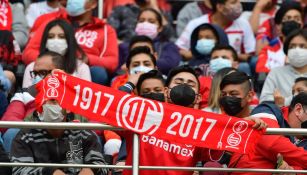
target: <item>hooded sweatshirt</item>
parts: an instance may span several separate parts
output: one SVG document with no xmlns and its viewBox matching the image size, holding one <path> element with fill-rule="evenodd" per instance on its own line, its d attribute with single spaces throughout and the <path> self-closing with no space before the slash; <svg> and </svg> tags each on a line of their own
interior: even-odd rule
<svg viewBox="0 0 307 175">
<path fill-rule="evenodd" d="M 192 31 L 190 46 L 193 57 L 193 59 L 189 61 L 189 65 L 192 66 L 198 66 L 201 64 L 208 64 L 210 60 L 210 54 L 204 55 L 200 53 L 196 50 L 196 47 L 198 39 L 198 34 L 200 30 L 210 29 L 215 35 L 217 39 L 217 41 L 215 45 L 229 45 L 229 43 L 227 35 L 222 28 L 219 27 L 219 26 L 207 23 L 199 25 L 193 32 Z"/>
</svg>

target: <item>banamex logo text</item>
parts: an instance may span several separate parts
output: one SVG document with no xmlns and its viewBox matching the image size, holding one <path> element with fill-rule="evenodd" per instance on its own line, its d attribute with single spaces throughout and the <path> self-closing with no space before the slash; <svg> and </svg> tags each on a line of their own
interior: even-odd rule
<svg viewBox="0 0 307 175">
<path fill-rule="evenodd" d="M 153 134 L 159 127 L 162 122 L 164 113 L 163 109 L 163 105 L 161 103 L 145 99 L 138 97 L 132 97 L 129 95 L 125 95 L 120 101 L 117 108 L 116 118 L 119 126 L 123 126 L 140 133 L 144 133 Z"/>
</svg>

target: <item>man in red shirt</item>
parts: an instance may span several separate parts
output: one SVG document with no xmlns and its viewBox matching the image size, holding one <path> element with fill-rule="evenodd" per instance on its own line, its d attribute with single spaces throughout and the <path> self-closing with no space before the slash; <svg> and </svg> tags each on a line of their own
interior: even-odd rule
<svg viewBox="0 0 307 175">
<path fill-rule="evenodd" d="M 279 135 L 263 135 L 260 139 L 256 145 L 255 152 L 254 156 L 250 158 L 246 155 L 243 155 L 238 153 L 234 153 L 230 161 L 229 167 L 234 168 L 261 168 L 274 169 L 276 165 L 277 159 L 277 155 L 280 154 L 284 157 L 284 161 L 295 168 L 302 169 L 300 168 L 307 169 L 307 152 L 303 148 L 299 148 L 292 144 L 289 139 L 283 136 Z M 249 77 L 245 73 L 239 72 L 234 72 L 224 77 L 221 83 L 220 88 L 222 95 L 220 99 L 220 104 L 223 111 L 230 115 L 242 118 L 250 115 L 251 112 L 249 107 L 249 102 L 251 101 L 254 94 L 250 81 Z M 278 122 L 275 116 L 271 114 L 259 113 L 251 116 L 251 117 L 260 118 L 268 124 L 270 128 L 274 128 L 279 127 Z M 255 174 L 253 173 L 239 173 L 242 174 Z M 267 175 L 272 174 L 270 173 L 266 173 Z M 236 172 L 231 174 L 237 174 Z"/>
<path fill-rule="evenodd" d="M 62 8 L 58 11 L 40 16 L 35 22 L 31 30 L 31 37 L 28 44 L 23 53 L 23 60 L 25 64 L 28 64 L 36 59 L 39 54 L 39 49 L 43 32 L 46 25 L 51 21 L 57 18 L 62 18 L 70 22 L 75 27 L 75 36 L 79 45 L 83 49 L 86 54 L 88 63 L 90 67 L 93 82 L 106 85 L 108 82 L 108 74 L 114 72 L 118 63 L 118 51 L 117 38 L 115 30 L 103 20 L 93 17 L 92 13 L 97 5 L 97 0 L 68 0 L 67 3 L 66 9 Z"/>
</svg>

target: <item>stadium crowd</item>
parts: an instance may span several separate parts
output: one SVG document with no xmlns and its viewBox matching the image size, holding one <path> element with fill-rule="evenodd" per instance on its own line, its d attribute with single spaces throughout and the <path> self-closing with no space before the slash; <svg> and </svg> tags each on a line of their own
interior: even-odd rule
<svg viewBox="0 0 307 175">
<path fill-rule="evenodd" d="M 104 19 L 97 18 L 99 0 L 0 0 L 0 121 L 73 122 L 97 122 L 62 108 L 56 100 L 49 100 L 44 103 L 41 111 L 36 111 L 34 90 L 37 83 L 58 69 L 81 79 L 145 98 L 213 113 L 223 114 L 255 122 L 254 129 L 273 128 L 307 128 L 307 0 L 256 0 L 249 10 L 240 0 L 205 0 L 186 3 L 179 9 L 177 1 L 163 0 L 104 0 Z M 31 163 L 51 163 L 132 165 L 133 131 L 36 129 L 0 128 L 0 162 Z M 171 166 L 249 168 L 259 168 L 293 170 L 307 170 L 307 136 L 262 135 L 256 145 L 253 156 L 225 151 L 220 151 L 163 140 L 149 135 L 140 135 L 140 165 L 163 166 Z M 23 167 L 0 167 L 0 174 L 83 175 L 126 175 L 133 174 L 131 170 L 114 169 Z M 175 175 L 248 174 L 255 173 L 235 173 L 162 170 L 140 170 L 140 174 Z M 191 154 L 185 154 L 168 150 L 158 145 L 158 141 L 188 150 Z"/>
</svg>

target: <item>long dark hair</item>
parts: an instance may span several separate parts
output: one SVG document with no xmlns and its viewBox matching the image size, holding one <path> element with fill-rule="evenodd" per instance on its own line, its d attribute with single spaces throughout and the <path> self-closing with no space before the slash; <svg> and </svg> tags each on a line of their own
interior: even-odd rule
<svg viewBox="0 0 307 175">
<path fill-rule="evenodd" d="M 292 40 L 294 38 L 298 36 L 299 36 L 303 37 L 307 42 L 307 29 L 297 29 L 293 31 L 286 37 L 286 39 L 284 43 L 284 47 L 283 49 L 285 54 L 289 54 L 288 53 L 290 43 Z"/>
<path fill-rule="evenodd" d="M 85 54 L 83 50 L 79 47 L 75 38 L 75 33 L 73 28 L 68 22 L 63 19 L 55 19 L 47 24 L 43 33 L 42 40 L 41 38 L 40 54 L 45 52 L 49 50 L 46 48 L 46 44 L 48 39 L 49 30 L 56 26 L 60 26 L 63 29 L 67 43 L 68 46 L 66 54 L 64 56 L 64 71 L 71 74 L 77 69 L 77 58 L 80 58 L 82 61 L 85 57 Z"/>
</svg>

